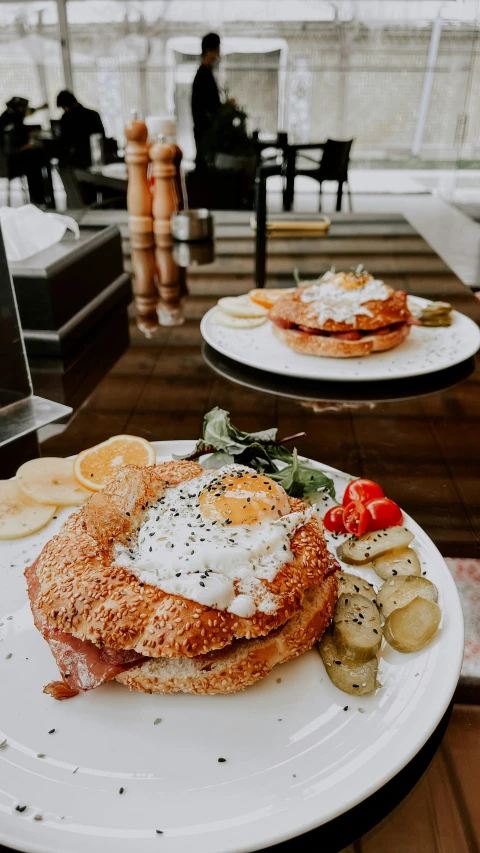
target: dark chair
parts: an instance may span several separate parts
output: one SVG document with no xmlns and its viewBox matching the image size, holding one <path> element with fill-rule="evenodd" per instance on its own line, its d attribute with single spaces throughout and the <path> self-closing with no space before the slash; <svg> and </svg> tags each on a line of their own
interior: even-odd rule
<svg viewBox="0 0 480 853">
<path fill-rule="evenodd" d="M 329 139 L 324 143 L 310 143 L 306 145 L 288 145 L 286 169 L 286 188 L 284 196 L 284 210 L 291 210 L 294 198 L 294 180 L 297 175 L 309 176 L 319 182 L 319 211 L 322 211 L 322 181 L 333 181 L 338 183 L 336 209 L 341 212 L 344 183 L 347 185 L 350 212 L 352 208 L 352 199 L 348 179 L 348 168 L 351 149 L 354 139 L 342 141 Z M 305 154 L 306 150 L 323 150 L 322 157 L 319 161 Z M 299 155 L 313 165 L 304 167 L 297 167 L 297 155 Z"/>
</svg>

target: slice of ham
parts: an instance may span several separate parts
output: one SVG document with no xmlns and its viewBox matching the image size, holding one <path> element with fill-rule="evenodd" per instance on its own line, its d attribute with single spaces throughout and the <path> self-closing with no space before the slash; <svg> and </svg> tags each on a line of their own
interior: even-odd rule
<svg viewBox="0 0 480 853">
<path fill-rule="evenodd" d="M 348 331 L 340 332 L 332 332 L 303 325 L 284 320 L 281 318 L 274 317 L 271 321 L 281 329 L 302 331 L 310 335 L 328 337 L 335 339 L 347 341 L 359 341 L 363 336 L 386 335 L 400 328 L 404 325 L 404 321 L 392 324 L 376 329 L 370 329 L 360 330 L 352 329 Z M 406 322 L 410 325 L 419 325 L 419 321 L 410 317 Z"/>
<path fill-rule="evenodd" d="M 350 341 L 355 341 L 360 340 L 361 336 L 360 331 L 356 330 L 351 330 L 346 332 L 339 332 L 331 333 L 331 337 L 339 340 Z"/>
<path fill-rule="evenodd" d="M 81 640 L 46 623 L 37 605 L 40 587 L 36 572 L 35 562 L 25 570 L 29 598 L 35 625 L 49 645 L 61 674 L 63 681 L 54 682 L 46 687 L 44 692 L 48 693 L 58 699 L 64 699 L 76 695 L 81 691 L 92 689 L 112 679 L 117 675 L 145 658 L 133 650 L 115 650 L 107 648 L 99 648 L 90 642 Z"/>
</svg>

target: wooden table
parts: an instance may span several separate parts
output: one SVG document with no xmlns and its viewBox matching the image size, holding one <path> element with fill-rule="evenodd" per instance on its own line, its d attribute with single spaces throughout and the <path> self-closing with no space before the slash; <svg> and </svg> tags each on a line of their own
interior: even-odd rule
<svg viewBox="0 0 480 853">
<path fill-rule="evenodd" d="M 230 411 L 234 424 L 249 431 L 277 425 L 281 436 L 306 430 L 306 437 L 297 443 L 301 453 L 351 473 L 380 481 L 387 494 L 399 502 L 430 535 L 445 557 L 480 557 L 480 452 L 480 370 L 477 362 L 472 373 L 457 384 L 426 396 L 392 400 L 355 402 L 339 399 L 312 406 L 310 401 L 288 398 L 241 386 L 220 376 L 206 365 L 202 353 L 199 319 L 221 294 L 246 292 L 251 286 L 253 267 L 253 239 L 246 226 L 231 222 L 217 225 L 217 259 L 211 266 L 191 268 L 189 279 L 191 294 L 185 302 L 185 325 L 161 329 L 148 341 L 133 326 L 131 346 L 63 433 L 43 443 L 44 455 L 69 455 L 117 433 L 133 433 L 149 439 L 196 438 L 200 433 L 204 413 L 216 404 Z M 377 828 L 349 849 L 349 853 L 474 853 L 480 846 L 480 706 L 455 706 L 446 736 L 429 770 L 406 800 Z M 445 300 L 478 322 L 480 318 L 480 304 L 402 218 L 353 220 L 346 216 L 344 231 L 339 225 L 336 235 L 323 240 L 269 241 L 269 283 L 290 284 L 292 267 L 317 275 L 333 262 L 339 269 L 361 261 L 388 282 L 421 296 Z"/>
</svg>

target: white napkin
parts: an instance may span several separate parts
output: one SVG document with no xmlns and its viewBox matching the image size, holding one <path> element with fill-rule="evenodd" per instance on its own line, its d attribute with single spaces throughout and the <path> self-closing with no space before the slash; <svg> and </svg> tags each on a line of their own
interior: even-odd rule
<svg viewBox="0 0 480 853">
<path fill-rule="evenodd" d="M 3 235 L 7 259 L 11 261 L 21 261 L 59 242 L 63 237 L 67 229 L 73 231 L 77 240 L 80 235 L 78 223 L 71 217 L 55 213 L 45 213 L 31 203 L 18 208 L 0 207 L 0 223 Z"/>
</svg>

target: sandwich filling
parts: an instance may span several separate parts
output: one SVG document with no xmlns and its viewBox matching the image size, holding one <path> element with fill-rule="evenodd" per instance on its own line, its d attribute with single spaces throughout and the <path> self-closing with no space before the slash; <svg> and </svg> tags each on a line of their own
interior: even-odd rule
<svg viewBox="0 0 480 853">
<path fill-rule="evenodd" d="M 390 298 L 393 292 L 391 288 L 382 281 L 378 280 L 367 274 L 359 276 L 337 273 L 327 272 L 321 279 L 305 287 L 301 294 L 301 302 L 310 304 L 315 321 L 321 327 L 329 320 L 339 323 L 346 323 L 355 325 L 357 315 L 375 316 L 365 303 L 376 301 L 385 301 Z"/>
</svg>

